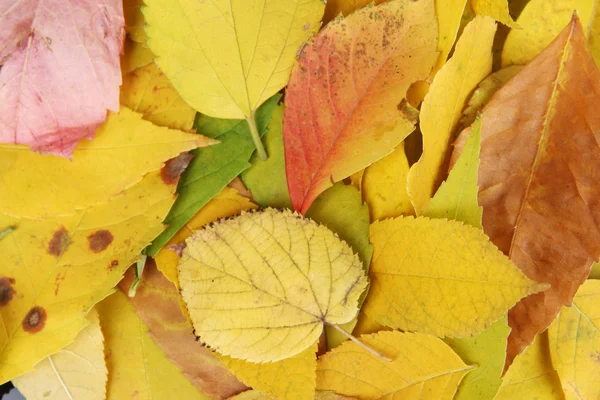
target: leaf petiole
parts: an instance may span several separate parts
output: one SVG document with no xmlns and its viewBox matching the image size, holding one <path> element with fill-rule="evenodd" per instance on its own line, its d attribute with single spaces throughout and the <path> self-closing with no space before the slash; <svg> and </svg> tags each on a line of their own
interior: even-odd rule
<svg viewBox="0 0 600 400">
<path fill-rule="evenodd" d="M 0 239 L 4 238 L 4 237 L 12 232 L 16 229 L 16 226 L 9 226 L 1 230 L 0 231 Z"/>
<path fill-rule="evenodd" d="M 339 325 L 326 322 L 324 323 L 332 327 L 338 331 L 352 341 L 367 351 L 371 353 L 377 357 L 385 361 L 392 362 L 392 359 L 380 353 L 371 347 L 365 344 L 349 333 L 342 329 Z"/>
<path fill-rule="evenodd" d="M 137 261 L 136 266 L 134 270 L 134 279 L 132 283 L 128 292 L 128 296 L 131 297 L 135 297 L 136 292 L 138 284 L 139 284 L 145 265 L 147 258 L 146 254 L 142 254 L 141 258 Z"/>
<path fill-rule="evenodd" d="M 255 119 L 254 110 L 251 114 L 246 120 L 249 126 L 250 132 L 258 154 L 261 160 L 265 161 L 268 157 L 260 136 L 256 123 Z"/>
</svg>

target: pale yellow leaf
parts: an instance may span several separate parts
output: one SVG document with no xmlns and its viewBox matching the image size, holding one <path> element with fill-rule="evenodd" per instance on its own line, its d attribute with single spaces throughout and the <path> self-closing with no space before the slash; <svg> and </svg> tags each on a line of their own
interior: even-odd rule
<svg viewBox="0 0 600 400">
<path fill-rule="evenodd" d="M 107 371 L 104 359 L 104 347 L 103 338 L 99 323 L 99 318 L 96 310 L 92 309 L 87 317 L 91 323 L 80 332 L 73 342 L 58 352 L 46 358 L 35 366 L 35 370 L 12 380 L 12 382 L 28 400 L 41 400 L 50 398 L 54 400 L 105 400 L 106 392 Z"/>
<path fill-rule="evenodd" d="M 324 324 L 343 324 L 353 319 L 357 311 L 357 302 L 367 283 L 362 263 L 349 246 L 325 227 L 288 210 L 281 212 L 268 208 L 259 212 L 249 212 L 198 231 L 188 239 L 179 267 L 179 278 L 183 297 L 187 305 L 197 335 L 222 354 L 255 362 L 277 361 L 298 354 L 313 344 L 321 335 Z"/>
<path fill-rule="evenodd" d="M 220 357 L 221 361 L 243 382 L 254 389 L 283 400 L 296 400 L 311 399 L 315 397 L 316 363 L 317 342 L 302 352 L 292 357 L 275 362 L 267 363 L 253 363 L 224 356 Z"/>
<path fill-rule="evenodd" d="M 347 342 L 320 357 L 318 361 L 317 374 L 317 389 L 333 391 L 339 394 L 365 399 L 418 399 L 439 400 L 452 398 L 461 380 L 470 369 L 442 340 L 429 335 L 414 333 L 403 333 L 395 331 L 362 336 L 358 339 L 393 360 L 391 363 L 375 356 L 353 342 Z"/>
<path fill-rule="evenodd" d="M 571 307 L 563 307 L 560 313 L 548 330 L 549 347 L 552 363 L 558 374 L 567 399 L 596 399 L 600 397 L 600 335 L 600 280 L 587 280 L 578 290 Z"/>
<path fill-rule="evenodd" d="M 119 113 L 110 113 L 106 123 L 97 130 L 94 140 L 80 142 L 74 152 L 71 160 L 65 158 L 41 155 L 30 151 L 27 147 L 4 144 L 0 146 L 0 209 L 5 214 L 17 217 L 42 218 L 51 216 L 72 214 L 77 210 L 90 206 L 104 203 L 140 181 L 147 172 L 158 170 L 163 167 L 165 161 L 178 155 L 182 152 L 202 146 L 206 146 L 216 142 L 203 136 L 156 126 L 142 119 L 142 115 L 122 107 Z"/>
<path fill-rule="evenodd" d="M 462 114 L 462 110 L 471 92 L 481 80 L 491 72 L 492 64 L 492 54 L 491 49 L 496 26 L 494 21 L 487 17 L 477 16 L 466 28 L 458 42 L 454 53 L 452 57 L 437 74 L 421 108 L 420 125 L 423 136 L 423 153 L 419 161 L 412 166 L 408 175 L 407 190 L 418 216 L 430 199 L 441 176 L 445 171 L 441 170 L 446 159 L 448 147 L 453 138 L 453 132 Z"/>
<path fill-rule="evenodd" d="M 121 291 L 117 291 L 98 305 L 102 330 L 105 338 L 106 359 L 109 375 L 109 379 L 107 387 L 107 400 L 135 399 L 139 400 L 162 399 L 208 400 L 209 398 L 196 389 L 183 375 L 179 368 L 170 362 L 162 351 L 152 340 L 148 335 L 148 328 L 138 317 L 126 296 Z"/>
<path fill-rule="evenodd" d="M 362 309 L 368 316 L 392 328 L 433 334 L 439 336 L 461 337 L 476 334 L 503 315 L 521 298 L 544 289 L 548 286 L 535 283 L 528 278 L 501 252 L 492 244 L 482 231 L 460 222 L 425 218 L 400 217 L 372 223 L 370 237 L 375 249 L 370 271 L 371 287 L 368 298 Z"/>
<path fill-rule="evenodd" d="M 559 377 L 551 362 L 548 346 L 548 338 L 546 332 L 537 336 L 533 342 L 524 352 L 517 356 L 503 378 L 503 382 L 494 400 L 513 400 L 517 399 L 540 400 L 560 400 L 564 399 L 564 394 L 561 388 Z"/>
<path fill-rule="evenodd" d="M 435 0 L 436 15 L 438 23 L 438 50 L 439 54 L 437 62 L 433 69 L 432 76 L 444 65 L 451 50 L 454 46 L 467 0 Z"/>
</svg>

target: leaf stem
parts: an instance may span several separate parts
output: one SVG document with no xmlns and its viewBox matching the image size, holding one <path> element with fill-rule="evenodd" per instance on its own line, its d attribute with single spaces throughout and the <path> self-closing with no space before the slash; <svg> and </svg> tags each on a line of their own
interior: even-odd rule
<svg viewBox="0 0 600 400">
<path fill-rule="evenodd" d="M 265 149 L 262 143 L 260 135 L 256 124 L 254 111 L 246 120 L 248 123 L 251 135 L 256 148 L 258 154 L 261 160 L 265 161 L 268 157 Z"/>
<path fill-rule="evenodd" d="M 332 327 L 338 331 L 352 341 L 367 351 L 371 353 L 377 357 L 385 361 L 391 362 L 394 360 L 386 356 L 385 356 L 374 349 L 365 344 L 349 333 L 336 324 L 324 322 L 328 325 Z"/>
<path fill-rule="evenodd" d="M 9 226 L 1 230 L 0 231 L 0 239 L 1 239 L 7 235 L 12 232 L 16 229 L 16 226 Z"/>
<path fill-rule="evenodd" d="M 146 254 L 142 254 L 140 260 L 137 261 L 136 266 L 134 270 L 134 279 L 130 287 L 128 294 L 129 297 L 135 297 L 136 292 L 138 284 L 139 284 L 145 265 L 147 258 Z"/>
</svg>

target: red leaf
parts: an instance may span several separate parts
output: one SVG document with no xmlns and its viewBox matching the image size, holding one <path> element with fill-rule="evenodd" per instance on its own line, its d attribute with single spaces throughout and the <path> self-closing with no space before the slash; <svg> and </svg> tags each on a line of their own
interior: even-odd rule
<svg viewBox="0 0 600 400">
<path fill-rule="evenodd" d="M 93 137 L 95 130 L 106 120 L 106 110 L 119 111 L 119 88 L 121 81 L 119 58 L 123 45 L 124 25 L 122 0 L 0 0 L 0 142 L 22 144 L 30 146 L 37 151 L 69 157 L 80 139 Z"/>
</svg>

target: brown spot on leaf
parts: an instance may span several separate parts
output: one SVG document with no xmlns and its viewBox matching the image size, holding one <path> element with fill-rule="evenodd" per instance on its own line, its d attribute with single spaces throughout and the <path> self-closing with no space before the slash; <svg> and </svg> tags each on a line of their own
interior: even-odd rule
<svg viewBox="0 0 600 400">
<path fill-rule="evenodd" d="M 104 250 L 111 244 L 113 240 L 113 236 L 110 231 L 106 230 L 100 230 L 93 233 L 88 236 L 89 246 L 90 250 L 95 253 L 98 253 Z"/>
<path fill-rule="evenodd" d="M 114 259 L 116 260 L 112 260 L 108 267 L 109 270 L 113 270 L 115 267 L 119 265 L 119 264 L 118 260 Z"/>
<path fill-rule="evenodd" d="M 58 273 L 55 279 L 55 288 L 54 292 L 55 296 L 58 296 L 58 294 L 62 281 L 64 281 L 66 274 L 66 272 L 62 274 Z"/>
<path fill-rule="evenodd" d="M 12 278 L 2 277 L 4 278 L 0 278 L 0 306 L 4 306 L 4 305 L 8 304 L 13 297 L 15 293 L 13 286 L 16 281 Z"/>
<path fill-rule="evenodd" d="M 36 333 L 40 331 L 44 328 L 46 322 L 47 316 L 46 312 L 43 307 L 37 306 L 32 307 L 23 320 L 22 325 L 23 329 L 27 332 L 32 333 Z"/>
<path fill-rule="evenodd" d="M 59 257 L 65 252 L 71 243 L 68 232 L 65 227 L 61 227 L 60 229 L 55 232 L 52 238 L 49 243 L 47 251 L 50 254 Z"/>
<path fill-rule="evenodd" d="M 399 103 L 397 107 L 398 109 L 408 121 L 415 123 L 417 122 L 419 113 L 417 109 L 412 106 L 406 99 L 402 99 L 400 103 Z"/>
<path fill-rule="evenodd" d="M 188 165 L 194 156 L 194 155 L 188 152 L 185 152 L 174 158 L 166 162 L 165 166 L 161 169 L 161 177 L 164 183 L 169 184 L 176 184 L 178 181 L 182 172 L 186 169 Z"/>
</svg>

